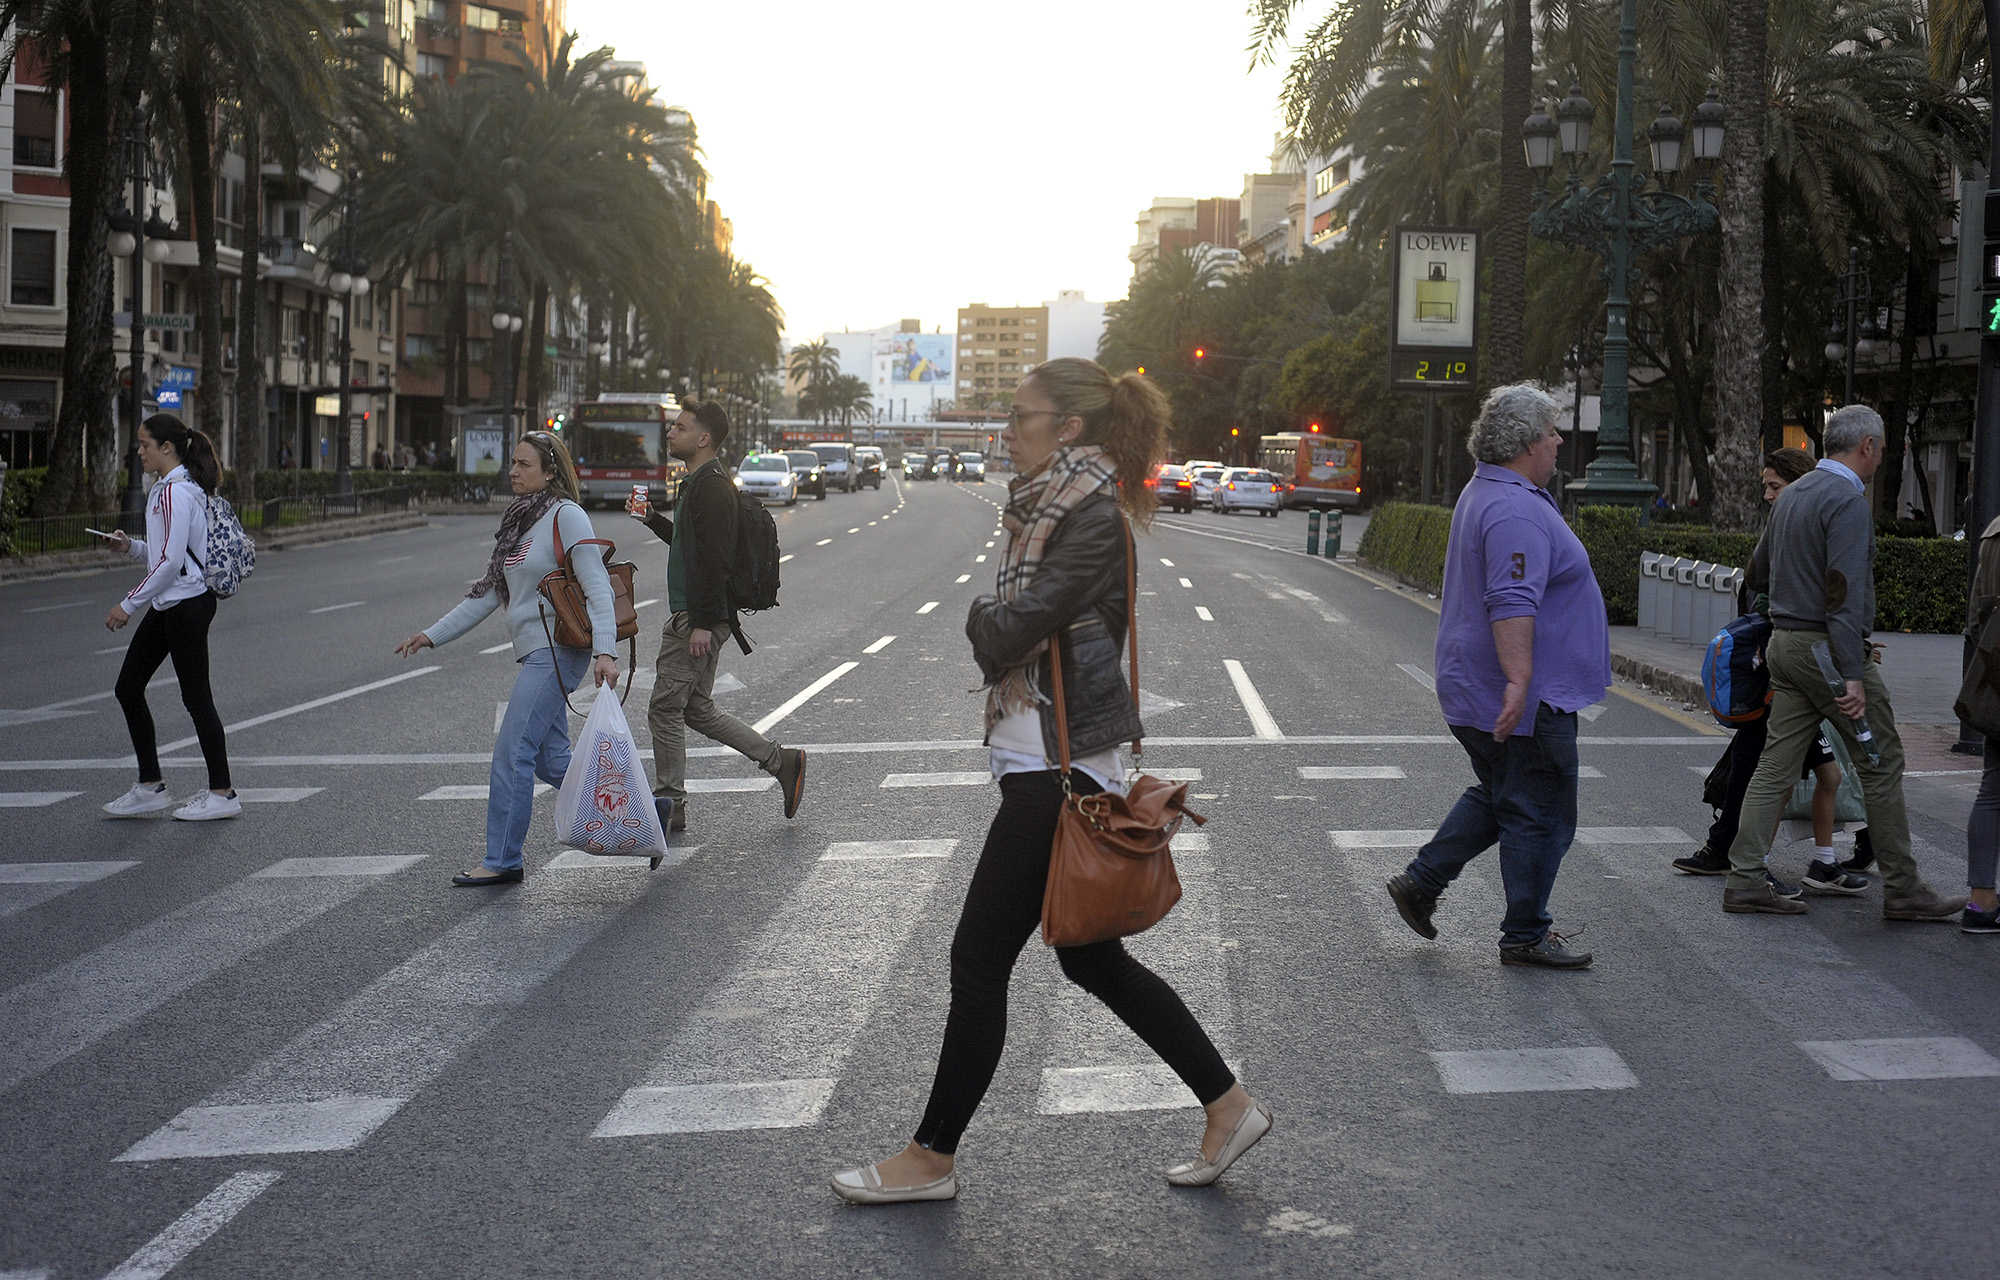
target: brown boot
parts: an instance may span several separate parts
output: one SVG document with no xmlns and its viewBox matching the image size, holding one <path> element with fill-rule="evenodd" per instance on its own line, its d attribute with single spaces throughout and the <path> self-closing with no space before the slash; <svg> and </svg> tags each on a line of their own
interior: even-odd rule
<svg viewBox="0 0 2000 1280">
<path fill-rule="evenodd" d="M 1802 900 L 1781 896 L 1767 880 L 1749 889 L 1725 888 L 1722 907 L 1725 913 L 1762 913 L 1786 915 L 1803 914 L 1809 910 Z"/>
<path fill-rule="evenodd" d="M 1943 897 L 1920 883 L 1911 894 L 1896 896 L 1884 895 L 1883 918 L 1889 921 L 1951 922 L 1964 909 L 1967 899 L 1962 896 Z"/>
</svg>

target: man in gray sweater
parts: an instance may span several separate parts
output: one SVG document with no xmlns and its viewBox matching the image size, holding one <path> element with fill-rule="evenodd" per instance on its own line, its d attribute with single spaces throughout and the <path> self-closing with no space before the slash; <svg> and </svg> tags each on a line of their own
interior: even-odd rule
<svg viewBox="0 0 2000 1280">
<path fill-rule="evenodd" d="M 1772 690 L 1768 740 L 1743 804 L 1722 903 L 1725 913 L 1804 914 L 1805 902 L 1778 896 L 1765 877 L 1764 856 L 1802 762 L 1823 718 L 1839 730 L 1861 777 L 1874 850 L 1884 872 L 1884 919 L 1947 922 L 1956 917 L 1965 899 L 1938 895 L 1922 882 L 1914 862 L 1902 789 L 1904 755 L 1885 684 L 1870 657 L 1868 639 L 1874 616 L 1874 529 L 1864 486 L 1882 461 L 1885 437 L 1881 416 L 1864 405 L 1849 405 L 1832 412 L 1825 425 L 1823 457 L 1815 469 L 1786 488 L 1774 504 L 1769 531 L 1771 639 L 1766 650 Z M 1815 645 L 1827 645 L 1841 687 L 1837 692 L 1814 655 Z M 1875 761 L 1853 726 L 1864 720 L 1873 739 Z"/>
</svg>

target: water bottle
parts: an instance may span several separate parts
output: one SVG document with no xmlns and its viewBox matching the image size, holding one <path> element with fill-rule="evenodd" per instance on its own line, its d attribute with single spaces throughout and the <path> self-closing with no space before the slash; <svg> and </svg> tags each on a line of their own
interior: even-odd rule
<svg viewBox="0 0 2000 1280">
<path fill-rule="evenodd" d="M 1837 669 L 1832 659 L 1828 642 L 1820 641 L 1812 646 L 1813 656 L 1823 676 L 1836 697 L 1843 697 L 1846 693 L 1846 682 Z M 1881 757 L 1872 737 L 1872 732 L 1864 716 L 1849 719 L 1850 726 L 1860 745 L 1873 765 L 1880 765 Z"/>
</svg>

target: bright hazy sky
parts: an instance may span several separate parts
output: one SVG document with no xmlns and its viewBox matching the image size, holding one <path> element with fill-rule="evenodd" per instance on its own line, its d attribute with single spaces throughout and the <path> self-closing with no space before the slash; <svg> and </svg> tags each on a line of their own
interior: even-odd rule
<svg viewBox="0 0 2000 1280">
<path fill-rule="evenodd" d="M 568 21 L 584 49 L 610 43 L 621 57 L 645 61 L 661 101 L 694 114 L 714 197 L 734 225 L 734 252 L 768 278 L 786 315 L 788 343 L 842 328 L 867 329 L 910 316 L 950 332 L 961 304 L 1034 305 L 1072 287 L 1101 302 L 1125 296 L 1135 217 L 1157 196 L 1239 196 L 1244 173 L 1265 171 L 1279 118 L 1280 67 L 1249 71 L 1244 0 L 948 0 L 926 4 L 867 5 L 828 0 L 765 0 L 667 5 L 631 0 L 569 0 Z"/>
</svg>

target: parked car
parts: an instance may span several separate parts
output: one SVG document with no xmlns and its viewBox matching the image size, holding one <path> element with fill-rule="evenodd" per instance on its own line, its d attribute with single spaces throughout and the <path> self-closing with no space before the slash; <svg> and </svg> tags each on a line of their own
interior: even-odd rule
<svg viewBox="0 0 2000 1280">
<path fill-rule="evenodd" d="M 1194 506 L 1190 479 L 1184 466 L 1169 463 L 1160 465 L 1148 483 L 1154 491 L 1160 507 L 1190 514 Z"/>
<path fill-rule="evenodd" d="M 788 506 L 795 504 L 798 499 L 799 475 L 792 470 L 790 459 L 784 454 L 768 453 L 747 455 L 737 467 L 736 484 L 744 493 L 763 500 L 778 501 Z"/>
<path fill-rule="evenodd" d="M 1212 506 L 1215 488 L 1221 481 L 1226 469 L 1218 464 L 1197 464 L 1189 463 L 1188 476 L 1192 503 L 1196 505 Z"/>
<path fill-rule="evenodd" d="M 794 474 L 798 476 L 796 492 L 800 494 L 811 493 L 819 500 L 825 500 L 828 491 L 825 471 L 819 454 L 810 449 L 787 450 L 784 455 L 790 463 Z"/>
<path fill-rule="evenodd" d="M 1212 494 L 1212 505 L 1218 514 L 1228 514 L 1234 511 L 1253 510 L 1273 519 L 1278 515 L 1284 497 L 1282 481 L 1272 472 L 1258 468 L 1231 468 L 1224 471 Z"/>
<path fill-rule="evenodd" d="M 881 448 L 872 446 L 857 446 L 854 451 L 860 470 L 858 485 L 868 485 L 879 491 L 883 479 L 885 454 Z"/>
<path fill-rule="evenodd" d="M 961 465 L 963 479 L 983 480 L 986 473 L 985 457 L 978 452 L 968 451 L 958 454 Z"/>
<path fill-rule="evenodd" d="M 838 487 L 844 492 L 852 493 L 859 483 L 859 470 L 854 445 L 844 442 L 814 442 L 808 447 L 821 458 L 828 487 Z"/>
<path fill-rule="evenodd" d="M 903 455 L 902 466 L 905 478 L 913 481 L 931 479 L 935 478 L 930 457 L 924 453 L 912 452 Z"/>
</svg>

